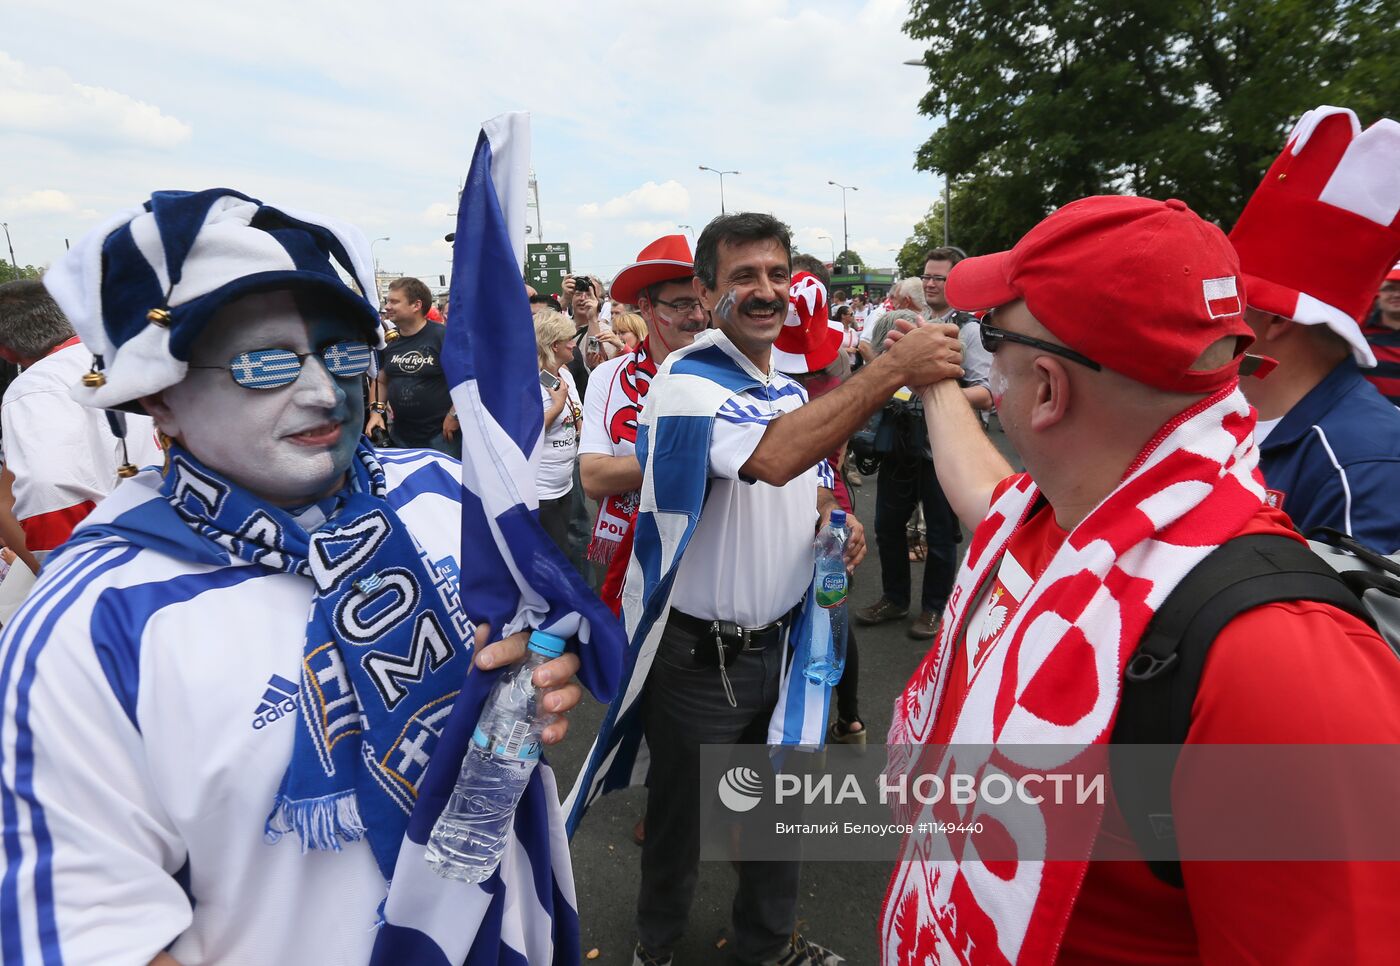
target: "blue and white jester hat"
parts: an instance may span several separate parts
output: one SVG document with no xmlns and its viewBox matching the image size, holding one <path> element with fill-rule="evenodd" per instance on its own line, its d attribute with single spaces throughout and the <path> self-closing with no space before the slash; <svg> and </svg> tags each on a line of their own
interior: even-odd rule
<svg viewBox="0 0 1400 966">
<path fill-rule="evenodd" d="M 228 188 L 199 191 L 157 191 L 142 207 L 122 212 L 86 235 L 45 273 L 44 283 L 94 357 L 93 371 L 71 392 L 77 401 L 96 408 L 134 408 L 135 400 L 183 381 L 191 348 L 211 317 L 224 305 L 244 295 L 278 289 L 321 292 L 343 305 L 347 317 L 362 322 L 368 340 L 382 348 L 384 329 L 376 309 L 364 293 L 375 292 L 369 243 L 358 229 L 336 220 L 288 208 L 275 208 Z"/>
</svg>

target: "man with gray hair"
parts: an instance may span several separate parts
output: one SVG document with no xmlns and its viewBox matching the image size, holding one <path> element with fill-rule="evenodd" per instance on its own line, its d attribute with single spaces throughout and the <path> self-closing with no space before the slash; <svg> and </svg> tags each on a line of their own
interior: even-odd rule
<svg viewBox="0 0 1400 966">
<path fill-rule="evenodd" d="M 104 496 L 114 488 L 124 467 L 136 468 L 162 461 L 152 421 L 147 416 L 126 416 L 126 445 L 117 437 L 106 413 L 79 405 L 68 393 L 90 367 L 93 354 L 80 344 L 71 325 L 38 279 L 25 279 L 0 285 L 0 356 L 24 369 L 5 392 L 0 410 L 6 472 L 13 473 L 14 514 L 25 535 L 25 549 L 32 553 L 49 551 L 61 544 Z"/>
</svg>

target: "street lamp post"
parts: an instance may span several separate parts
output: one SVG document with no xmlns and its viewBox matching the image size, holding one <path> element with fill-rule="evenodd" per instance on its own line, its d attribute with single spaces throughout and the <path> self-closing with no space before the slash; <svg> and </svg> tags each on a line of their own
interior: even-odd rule
<svg viewBox="0 0 1400 966">
<path fill-rule="evenodd" d="M 829 235 L 819 235 L 815 236 L 820 239 L 824 239 L 828 241 L 831 246 L 833 272 L 835 269 L 836 254 L 834 247 L 834 242 Z"/>
<path fill-rule="evenodd" d="M 843 214 L 843 251 L 849 252 L 849 239 L 847 223 L 846 192 L 860 190 L 856 187 L 843 185 L 834 181 L 829 180 L 828 184 L 832 186 L 836 186 L 841 189 Z"/>
<path fill-rule="evenodd" d="M 2 224 L 6 237 L 10 261 L 15 278 L 19 278 L 19 269 L 14 252 L 7 222 Z"/>
<path fill-rule="evenodd" d="M 704 171 L 709 171 L 718 175 L 719 179 L 721 199 L 721 213 L 725 214 L 725 208 L 723 182 L 723 178 L 725 174 L 729 174 L 738 175 L 740 172 L 736 170 L 732 171 L 715 169 L 703 165 L 699 165 L 699 170 Z"/>
<path fill-rule="evenodd" d="M 695 240 L 694 235 L 694 231 L 691 225 L 685 224 L 679 224 L 678 227 L 685 230 L 690 233 L 692 242 L 692 246 Z"/>
<path fill-rule="evenodd" d="M 374 246 L 380 241 L 388 241 L 391 239 L 387 236 L 374 239 L 371 243 L 371 248 L 375 278 L 376 291 L 375 296 L 377 301 L 380 297 L 380 293 L 378 289 L 380 271 L 377 259 L 377 255 L 374 251 Z"/>
</svg>

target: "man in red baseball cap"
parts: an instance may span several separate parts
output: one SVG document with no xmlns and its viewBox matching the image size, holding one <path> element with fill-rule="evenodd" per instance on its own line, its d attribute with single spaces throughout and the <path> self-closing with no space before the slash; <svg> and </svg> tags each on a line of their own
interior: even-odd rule
<svg viewBox="0 0 1400 966">
<path fill-rule="evenodd" d="M 948 276 L 947 301 L 960 310 L 992 309 L 981 325 L 983 342 L 994 355 L 991 386 L 1006 433 L 1028 468 L 1016 475 L 986 439 L 962 391 L 952 380 L 921 389 L 940 483 L 973 537 L 933 647 L 896 704 L 890 745 L 1038 745 L 1037 770 L 1054 771 L 1085 747 L 1107 744 L 1127 698 L 1143 706 L 1123 674 L 1165 598 L 1213 550 L 1240 534 L 1294 534 L 1284 513 L 1266 503 L 1253 434 L 1255 416 L 1238 388 L 1241 373 L 1263 368 L 1243 351 L 1252 342 L 1237 256 L 1223 233 L 1176 200 L 1096 196 L 1071 203 L 1046 218 L 1009 251 L 961 261 Z M 999 863 L 924 858 L 915 839 L 893 875 L 880 930 L 885 962 L 1147 962 L 1231 959 L 1277 963 L 1323 957 L 1400 956 L 1400 939 L 1378 905 L 1400 889 L 1400 872 L 1394 865 L 1355 863 L 1184 862 L 1182 887 L 1171 886 L 1143 861 L 1031 861 L 1038 857 L 1086 856 L 1110 844 L 1140 857 L 1126 813 L 1113 797 L 1074 829 L 1045 815 L 1043 852 Z M 1400 664 L 1364 622 L 1327 604 L 1292 601 L 1244 610 L 1213 641 L 1184 738 L 1189 743 L 1387 743 L 1400 740 Z"/>
</svg>

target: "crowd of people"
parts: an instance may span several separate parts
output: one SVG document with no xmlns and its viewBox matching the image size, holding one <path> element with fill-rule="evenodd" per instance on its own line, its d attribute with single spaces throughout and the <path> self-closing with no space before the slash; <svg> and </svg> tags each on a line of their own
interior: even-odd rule
<svg viewBox="0 0 1400 966">
<path fill-rule="evenodd" d="M 1400 553 L 1400 123 L 1361 128 L 1351 111 L 1323 107 L 1304 116 L 1229 235 L 1179 201 L 1108 195 L 1068 201 L 1003 253 L 930 248 L 919 271 L 880 294 L 832 289 L 828 264 L 794 251 L 789 227 L 768 213 L 721 214 L 691 243 L 680 233 L 656 238 L 610 280 L 575 272 L 555 294 L 529 288 L 542 430 L 533 483 L 540 527 L 619 620 L 630 641 L 617 693 L 570 794 L 548 805 L 574 829 L 606 791 L 644 783 L 633 964 L 667 966 L 686 928 L 699 874 L 702 746 L 864 744 L 857 629 L 896 622 L 929 650 L 895 704 L 890 746 L 1110 744 L 1141 699 L 1132 669 L 1165 602 L 1217 553 L 1244 538 L 1270 537 L 1309 555 L 1303 535 L 1349 538 L 1382 556 Z M 451 303 L 414 277 L 393 280 L 377 305 L 357 232 L 229 192 L 161 192 L 128 221 L 93 233 L 39 279 L 0 285 L 0 356 L 16 367 L 0 406 L 4 467 L 0 480 L 0 691 L 6 872 L 0 907 L 5 963 L 369 962 L 374 928 L 436 732 L 434 714 L 469 668 L 501 668 L 523 655 L 529 626 L 471 627 L 461 573 L 463 431 L 442 359 Z M 1061 962 L 1396 962 L 1400 866 L 1382 862 L 1183 862 L 1170 882 L 1145 861 L 1090 861 L 1104 842 L 1134 850 L 1133 809 L 1113 800 L 1055 854 L 1087 857 L 995 869 L 969 855 L 938 861 L 909 850 L 891 873 L 875 950 L 831 950 L 798 930 L 800 861 L 737 861 L 730 953 L 746 964 Z M 1400 744 L 1400 662 L 1365 610 L 1281 579 L 1274 595 L 1228 614 L 1196 662 L 1178 742 L 1189 744 Z M 829 717 L 826 687 L 791 671 L 812 630 L 813 535 L 844 510 L 847 568 L 858 574 L 867 549 L 851 488 L 873 483 L 879 598 L 854 612 Z M 555 719 L 542 741 L 562 741 L 581 691 L 576 643 L 534 676 Z"/>
</svg>

